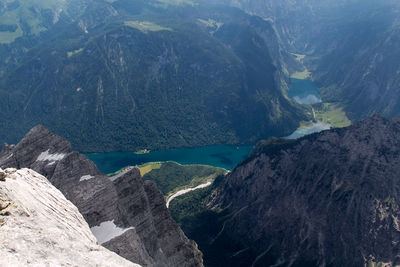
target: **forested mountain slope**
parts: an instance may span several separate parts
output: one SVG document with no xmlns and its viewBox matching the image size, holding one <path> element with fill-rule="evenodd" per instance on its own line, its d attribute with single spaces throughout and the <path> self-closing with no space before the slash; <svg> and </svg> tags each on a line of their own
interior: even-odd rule
<svg viewBox="0 0 400 267">
<path fill-rule="evenodd" d="M 301 121 L 309 116 L 306 109 L 297 105 L 286 97 L 284 92 L 287 88 L 287 71 L 282 59 L 289 56 L 280 47 L 276 35 L 269 22 L 250 16 L 235 8 L 204 7 L 200 5 L 171 5 L 157 2 L 131 1 L 120 0 L 111 2 L 99 1 L 85 1 L 86 7 L 72 17 L 63 12 L 59 15 L 61 19 L 46 30 L 36 35 L 25 35 L 11 43 L 1 45 L 0 68 L 0 108 L 1 124 L 0 139 L 15 143 L 31 126 L 41 123 L 72 141 L 73 146 L 82 151 L 134 150 L 141 148 L 161 149 L 169 147 L 251 143 L 270 135 L 286 135 L 293 131 Z"/>
</svg>

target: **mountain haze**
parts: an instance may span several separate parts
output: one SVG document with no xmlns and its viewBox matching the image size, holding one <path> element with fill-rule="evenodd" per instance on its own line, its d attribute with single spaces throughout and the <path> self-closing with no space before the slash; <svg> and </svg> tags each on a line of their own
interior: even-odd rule
<svg viewBox="0 0 400 267">
<path fill-rule="evenodd" d="M 257 15 L 271 21 L 282 42 L 282 46 L 291 52 L 305 55 L 304 64 L 312 73 L 312 78 L 321 86 L 320 91 L 323 101 L 337 103 L 344 107 L 350 119 L 358 120 L 377 113 L 387 117 L 396 117 L 400 115 L 400 110 L 398 98 L 399 92 L 399 41 L 399 17 L 400 5 L 398 1 L 388 0 L 381 1 L 357 0 L 327 1 L 272 1 L 252 0 L 248 1 L 234 0 L 225 3 L 241 8 L 249 13 Z M 293 66 L 298 71 L 302 70 L 301 66 Z"/>
</svg>

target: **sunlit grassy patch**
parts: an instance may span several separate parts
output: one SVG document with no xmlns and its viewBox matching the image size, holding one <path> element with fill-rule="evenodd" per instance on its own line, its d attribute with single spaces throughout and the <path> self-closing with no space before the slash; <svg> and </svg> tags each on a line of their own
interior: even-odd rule
<svg viewBox="0 0 400 267">
<path fill-rule="evenodd" d="M 175 162 L 162 162 L 160 163 L 155 163 L 145 164 L 139 167 L 144 180 L 150 180 L 156 183 L 158 187 L 165 196 L 168 196 L 182 189 L 185 189 L 189 187 L 194 187 L 207 182 L 212 182 L 217 176 L 225 174 L 227 171 L 221 168 L 211 166 L 194 164 L 192 165 L 182 165 Z"/>
<path fill-rule="evenodd" d="M 65 7 L 67 1 L 61 0 L 25 0 L 23 1 L 6 1 L 6 11 L 1 14 L 0 17 L 1 24 L 18 25 L 18 28 L 13 32 L 9 32 L 5 31 L 0 33 L 0 43 L 9 43 L 13 42 L 16 38 L 20 37 L 24 34 L 31 34 L 36 35 L 43 31 L 47 30 L 43 25 L 44 18 L 42 16 L 41 10 L 49 9 L 53 12 L 57 12 L 57 10 Z M 23 32 L 20 25 L 21 23 L 25 23 L 29 27 L 29 32 Z"/>
<path fill-rule="evenodd" d="M 306 69 L 302 72 L 296 72 L 294 73 L 289 77 L 293 78 L 298 79 L 307 79 L 311 78 L 311 72 L 310 72 Z"/>
<path fill-rule="evenodd" d="M 142 176 L 143 176 L 148 173 L 155 169 L 160 169 L 163 163 L 159 162 L 150 162 L 152 163 L 147 163 L 139 166 L 140 172 Z"/>
<path fill-rule="evenodd" d="M 301 54 L 291 53 L 294 57 L 295 56 L 296 61 L 300 62 L 303 66 L 304 67 L 304 71 L 300 72 L 296 72 L 291 75 L 290 77 L 292 78 L 299 79 L 310 79 L 311 77 L 311 72 L 308 71 L 303 64 L 303 61 L 306 56 L 306 55 Z"/>
<path fill-rule="evenodd" d="M 332 103 L 324 103 L 320 104 L 314 105 L 315 117 L 316 120 L 322 121 L 326 123 L 328 123 L 335 127 L 345 127 L 351 125 L 351 122 L 346 115 L 346 114 L 343 109 L 343 108 L 336 104 Z"/>
<path fill-rule="evenodd" d="M 68 58 L 72 57 L 74 55 L 79 53 L 83 51 L 83 48 L 81 48 L 76 50 L 68 52 L 67 53 Z"/>
</svg>

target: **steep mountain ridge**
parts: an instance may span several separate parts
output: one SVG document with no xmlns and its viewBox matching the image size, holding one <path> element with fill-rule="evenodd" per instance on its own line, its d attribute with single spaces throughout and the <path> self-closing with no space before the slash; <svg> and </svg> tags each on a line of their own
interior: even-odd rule
<svg viewBox="0 0 400 267">
<path fill-rule="evenodd" d="M 134 264 L 100 246 L 90 230 L 87 223 L 74 205 L 64 197 L 62 193 L 49 183 L 45 177 L 29 169 L 18 170 L 9 168 L 0 171 L 0 236 L 2 241 L 0 245 L 0 265 L 5 266 L 56 266 L 126 266 L 139 267 L 140 265 Z"/>
<path fill-rule="evenodd" d="M 399 180 L 400 170 L 398 166 L 400 159 L 400 119 L 390 120 L 375 116 L 346 128 L 329 130 L 301 138 L 297 140 L 273 139 L 259 143 L 249 157 L 235 168 L 227 177 L 219 179 L 211 190 L 204 197 L 208 200 L 203 203 L 203 211 L 180 221 L 184 229 L 189 229 L 188 236 L 195 239 L 204 253 L 205 262 L 211 266 L 372 266 L 379 263 L 385 263 L 394 266 L 399 265 L 400 253 L 398 243 L 400 239 Z M 214 229 L 206 224 L 211 221 L 220 228 Z"/>
<path fill-rule="evenodd" d="M 110 178 L 100 173 L 96 167 L 87 157 L 72 150 L 70 144 L 64 139 L 53 134 L 41 126 L 37 126 L 30 131 L 21 142 L 14 146 L 5 145 L 0 155 L 0 165 L 3 169 L 7 167 L 22 168 L 29 167 L 43 175 L 67 197 L 71 202 L 75 204 L 90 226 L 101 244 L 125 258 L 145 266 L 202 266 L 202 260 L 201 253 L 194 242 L 187 239 L 179 227 L 171 218 L 168 212 L 163 195 L 152 182 L 142 180 L 138 168 L 133 168 Z"/>
</svg>

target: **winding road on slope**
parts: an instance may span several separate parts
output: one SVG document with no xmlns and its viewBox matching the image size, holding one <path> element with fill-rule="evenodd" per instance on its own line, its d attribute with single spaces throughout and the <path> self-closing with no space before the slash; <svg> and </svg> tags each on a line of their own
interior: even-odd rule
<svg viewBox="0 0 400 267">
<path fill-rule="evenodd" d="M 177 197 L 196 190 L 210 186 L 213 183 L 211 182 L 206 182 L 208 183 L 201 184 L 195 187 L 184 189 L 181 190 L 175 193 L 168 198 L 166 204 L 167 208 L 168 208 L 170 203 L 173 199 Z"/>
</svg>

